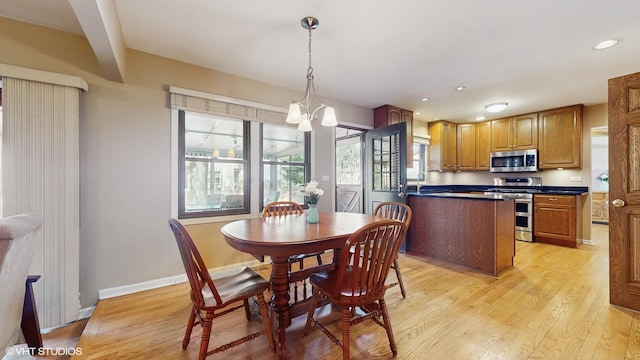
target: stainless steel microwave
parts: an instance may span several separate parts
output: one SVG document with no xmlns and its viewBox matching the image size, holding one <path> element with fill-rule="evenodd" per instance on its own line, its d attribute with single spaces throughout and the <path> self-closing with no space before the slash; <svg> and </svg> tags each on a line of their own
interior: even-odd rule
<svg viewBox="0 0 640 360">
<path fill-rule="evenodd" d="M 499 152 L 492 152 L 490 155 L 490 172 L 534 172 L 538 171 L 538 151 L 534 148 L 529 150 L 522 150 Z"/>
</svg>

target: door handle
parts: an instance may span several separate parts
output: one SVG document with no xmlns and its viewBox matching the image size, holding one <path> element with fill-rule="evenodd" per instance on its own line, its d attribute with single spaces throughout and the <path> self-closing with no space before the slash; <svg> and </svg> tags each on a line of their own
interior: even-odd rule
<svg viewBox="0 0 640 360">
<path fill-rule="evenodd" d="M 399 197 L 403 198 L 407 196 L 407 194 L 401 189 L 404 189 L 406 185 L 404 184 L 399 184 L 398 186 L 400 190 L 400 192 L 398 194 Z M 417 188 L 418 192 L 419 192 L 419 187 Z"/>
<path fill-rule="evenodd" d="M 620 208 L 625 206 L 625 201 L 621 199 L 616 199 L 611 202 L 611 204 L 615 207 L 616 207 Z"/>
</svg>

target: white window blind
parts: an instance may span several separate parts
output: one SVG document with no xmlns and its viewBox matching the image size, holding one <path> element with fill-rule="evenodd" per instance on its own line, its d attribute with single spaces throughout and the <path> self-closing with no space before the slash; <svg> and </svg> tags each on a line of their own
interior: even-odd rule
<svg viewBox="0 0 640 360">
<path fill-rule="evenodd" d="M 285 122 L 287 109 L 275 107 L 270 105 L 256 103 L 239 99 L 230 98 L 176 87 L 171 87 L 171 108 L 178 110 L 185 110 L 245 120 L 282 125 L 290 125 Z"/>
</svg>

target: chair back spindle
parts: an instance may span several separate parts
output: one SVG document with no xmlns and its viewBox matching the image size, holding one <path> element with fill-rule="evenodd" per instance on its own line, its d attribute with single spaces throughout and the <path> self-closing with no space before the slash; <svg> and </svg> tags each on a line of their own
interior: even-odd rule
<svg viewBox="0 0 640 360">
<path fill-rule="evenodd" d="M 263 217 L 279 216 L 292 215 L 303 215 L 304 211 L 303 207 L 299 204 L 294 202 L 286 201 L 276 201 L 266 204 L 263 210 Z"/>
</svg>

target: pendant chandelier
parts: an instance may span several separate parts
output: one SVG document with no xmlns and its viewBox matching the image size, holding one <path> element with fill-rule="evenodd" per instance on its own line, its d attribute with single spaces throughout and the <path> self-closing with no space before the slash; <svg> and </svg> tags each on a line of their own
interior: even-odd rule
<svg viewBox="0 0 640 360">
<path fill-rule="evenodd" d="M 309 34 L 309 63 L 307 73 L 306 91 L 302 100 L 297 102 L 292 102 L 289 107 L 289 111 L 286 120 L 287 123 L 298 124 L 298 130 L 303 131 L 312 131 L 311 122 L 315 116 L 320 110 L 324 109 L 321 125 L 326 126 L 336 126 L 337 122 L 334 108 L 324 104 L 319 100 L 315 92 L 313 70 L 311 63 L 311 31 L 319 26 L 319 21 L 313 17 L 306 17 L 301 20 L 301 24 L 304 29 L 308 30 Z M 319 104 L 315 110 L 312 109 L 312 100 Z"/>
</svg>

